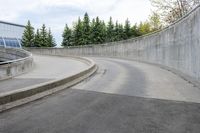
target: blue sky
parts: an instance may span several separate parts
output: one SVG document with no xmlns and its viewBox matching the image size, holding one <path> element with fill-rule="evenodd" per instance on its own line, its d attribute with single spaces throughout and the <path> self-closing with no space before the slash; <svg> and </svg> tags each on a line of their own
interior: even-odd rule
<svg viewBox="0 0 200 133">
<path fill-rule="evenodd" d="M 22 24 L 26 24 L 29 19 L 35 28 L 40 28 L 43 23 L 45 23 L 47 27 L 50 27 L 56 40 L 59 45 L 62 40 L 61 34 L 63 30 L 66 23 L 70 26 L 72 26 L 72 23 L 77 20 L 78 16 L 82 17 L 86 11 L 92 18 L 98 16 L 103 20 L 107 22 L 110 16 L 112 16 L 114 20 L 117 20 L 122 23 L 128 18 L 133 23 L 138 23 L 147 19 L 151 12 L 151 5 L 149 0 L 14 0 L 16 1 L 10 0 L 1 0 L 0 9 L 0 20 L 5 21 Z"/>
</svg>

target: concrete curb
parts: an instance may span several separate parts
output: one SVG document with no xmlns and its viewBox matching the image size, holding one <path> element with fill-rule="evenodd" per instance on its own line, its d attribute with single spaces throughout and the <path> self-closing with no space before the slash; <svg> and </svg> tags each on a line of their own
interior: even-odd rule
<svg viewBox="0 0 200 133">
<path fill-rule="evenodd" d="M 87 78 L 96 72 L 97 68 L 97 66 L 94 61 L 91 60 L 87 58 L 77 57 L 72 57 L 90 64 L 88 68 L 74 75 L 60 79 L 55 80 L 44 83 L 39 84 L 17 90 L 12 91 L 0 94 L 0 112 L 4 111 L 23 104 L 39 99 L 48 95 L 52 94 L 56 92 L 70 87 L 78 83 Z"/>
</svg>

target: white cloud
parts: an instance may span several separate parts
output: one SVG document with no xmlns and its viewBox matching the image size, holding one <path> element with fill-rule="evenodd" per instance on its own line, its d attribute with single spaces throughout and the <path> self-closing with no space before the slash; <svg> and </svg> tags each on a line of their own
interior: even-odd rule
<svg viewBox="0 0 200 133">
<path fill-rule="evenodd" d="M 78 16 L 83 16 L 85 12 L 88 12 L 91 17 L 94 17 L 98 16 L 106 21 L 112 16 L 114 20 L 118 20 L 122 23 L 127 17 L 133 23 L 143 21 L 147 18 L 150 13 L 150 4 L 149 0 L 98 0 L 100 1 L 94 0 L 31 0 L 33 1 L 27 0 L 1 0 L 0 9 L 0 16 L 1 20 L 6 21 L 22 24 L 26 24 L 26 21 L 30 19 L 34 26 L 39 27 L 44 23 L 51 28 L 53 32 L 56 37 L 57 42 L 60 43 L 61 39 L 61 34 L 65 24 L 67 23 L 70 25 L 72 22 L 77 20 Z"/>
</svg>

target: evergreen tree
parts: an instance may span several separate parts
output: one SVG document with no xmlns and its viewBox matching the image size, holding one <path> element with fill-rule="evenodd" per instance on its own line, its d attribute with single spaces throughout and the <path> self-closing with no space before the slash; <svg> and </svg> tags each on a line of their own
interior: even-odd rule
<svg viewBox="0 0 200 133">
<path fill-rule="evenodd" d="M 73 34 L 73 45 L 78 46 L 78 45 L 82 45 L 83 44 L 82 41 L 83 43 L 82 38 L 82 30 L 83 32 L 82 27 L 82 22 L 80 18 L 79 18 L 77 23 L 75 24 Z"/>
<path fill-rule="evenodd" d="M 97 17 L 94 20 L 93 18 L 91 24 L 90 22 L 89 15 L 86 13 L 85 12 L 83 22 L 79 17 L 77 22 L 74 24 L 73 29 L 70 29 L 67 25 L 65 28 L 63 32 L 63 37 L 62 46 L 76 46 L 81 45 L 96 44 L 108 42 L 118 41 L 126 39 L 130 39 L 128 38 L 133 37 L 139 36 L 146 33 L 146 32 L 150 32 L 148 28 L 150 26 L 149 23 L 145 23 L 139 26 L 138 27 L 136 23 L 132 28 L 130 22 L 128 19 L 125 22 L 125 26 L 116 22 L 114 26 L 112 18 L 111 16 L 110 19 L 107 25 Z"/>
<path fill-rule="evenodd" d="M 40 42 L 41 44 L 40 40 L 41 41 L 39 29 L 37 29 L 34 39 L 34 43 L 35 47 L 41 47 Z"/>
<path fill-rule="evenodd" d="M 89 17 L 87 13 L 85 13 L 83 21 L 82 30 L 83 30 L 82 35 L 83 39 L 82 37 L 82 45 L 86 45 L 91 43 L 91 37 L 90 30 L 91 32 L 90 27 L 90 21 Z"/>
<path fill-rule="evenodd" d="M 22 37 L 22 41 L 20 42 L 22 42 L 22 46 L 27 47 L 33 47 L 34 45 L 34 29 L 31 25 L 30 21 L 29 20 L 26 26 Z"/>
<path fill-rule="evenodd" d="M 55 47 L 56 45 L 55 40 L 51 32 L 51 29 L 49 29 L 47 36 L 47 43 L 48 45 L 46 46 L 51 47 Z"/>
<path fill-rule="evenodd" d="M 112 19 L 112 17 L 110 17 L 110 19 L 108 23 L 107 30 L 107 42 L 111 42 L 114 41 L 114 25 Z"/>
<path fill-rule="evenodd" d="M 94 38 L 95 32 L 94 34 L 95 30 L 94 32 L 95 28 L 95 22 L 96 24 L 95 19 L 92 19 L 90 31 L 91 35 L 91 43 L 94 44 L 95 44 L 95 36 Z"/>
<path fill-rule="evenodd" d="M 62 35 L 63 39 L 62 44 L 62 46 L 72 46 L 73 45 L 72 38 L 72 30 L 68 27 L 67 23 L 64 29 L 64 31 Z"/>
<path fill-rule="evenodd" d="M 103 22 L 100 21 L 98 17 L 97 17 L 95 21 L 95 24 L 93 28 L 92 26 L 93 30 L 92 28 L 92 33 L 93 43 L 95 44 L 99 44 L 105 42 L 105 35 L 103 26 L 104 26 Z"/>
<path fill-rule="evenodd" d="M 130 21 L 128 19 L 125 21 L 124 32 L 125 34 L 124 39 L 129 39 L 132 35 L 131 26 L 130 25 Z"/>
<path fill-rule="evenodd" d="M 123 40 L 125 35 L 123 26 L 124 25 L 120 24 L 118 26 L 119 30 L 118 28 L 119 34 L 119 40 Z"/>
<path fill-rule="evenodd" d="M 120 39 L 120 34 L 118 21 L 116 21 L 114 30 L 115 32 L 113 33 L 115 33 L 114 37 L 114 41 L 119 41 Z"/>
<path fill-rule="evenodd" d="M 48 37 L 46 28 L 45 24 L 43 24 L 41 29 L 40 30 L 40 46 L 43 47 L 48 47 L 49 46 L 48 41 Z"/>
<path fill-rule="evenodd" d="M 138 28 L 137 24 L 136 24 L 131 28 L 133 36 L 136 37 L 140 36 L 141 34 L 139 31 L 139 26 Z"/>
<path fill-rule="evenodd" d="M 101 26 L 101 33 L 102 39 L 102 43 L 105 43 L 106 41 L 107 32 L 106 34 L 107 29 L 106 25 L 104 21 L 102 21 L 100 22 Z"/>
</svg>

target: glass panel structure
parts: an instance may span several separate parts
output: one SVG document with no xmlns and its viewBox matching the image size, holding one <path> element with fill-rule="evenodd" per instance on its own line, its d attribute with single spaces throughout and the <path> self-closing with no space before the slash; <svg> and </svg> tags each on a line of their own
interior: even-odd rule
<svg viewBox="0 0 200 133">
<path fill-rule="evenodd" d="M 25 27 L 26 26 L 11 23 L 2 21 L 0 21 L 0 47 L 6 47 L 21 48 L 21 40 Z"/>
<path fill-rule="evenodd" d="M 2 37 L 0 37 L 0 47 L 4 47 L 4 41 Z"/>
<path fill-rule="evenodd" d="M 8 47 L 20 48 L 21 47 L 20 43 L 17 39 L 9 38 L 4 38 L 5 42 L 5 46 Z"/>
<path fill-rule="evenodd" d="M 23 34 L 24 30 L 25 27 L 21 25 L 9 23 L 7 22 L 0 21 L 0 37 L 4 37 L 17 38 L 21 38 Z"/>
</svg>

